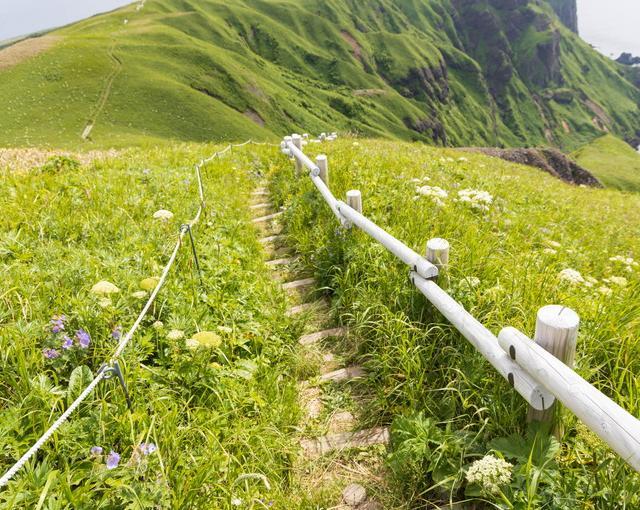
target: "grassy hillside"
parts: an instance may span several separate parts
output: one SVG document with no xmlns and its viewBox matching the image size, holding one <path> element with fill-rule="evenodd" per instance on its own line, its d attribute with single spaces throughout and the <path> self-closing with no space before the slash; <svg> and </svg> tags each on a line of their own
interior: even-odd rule
<svg viewBox="0 0 640 510">
<path fill-rule="evenodd" d="M 269 138 L 283 132 L 349 130 L 372 136 L 457 145 L 528 145 L 551 144 L 572 150 L 600 135 L 605 127 L 624 137 L 638 129 L 639 90 L 620 75 L 617 65 L 602 57 L 561 24 L 548 5 L 531 2 L 513 8 L 497 1 L 427 0 L 358 2 L 341 1 L 244 0 L 240 1 L 150 0 L 52 32 L 59 39 L 53 48 L 0 69 L 0 94 L 6 99 L 0 107 L 3 122 L 0 138 L 1 145 L 96 146 L 122 146 L 170 139 L 204 141 L 212 139 Z M 83 142 L 81 136 L 91 124 L 90 142 Z"/>
<path fill-rule="evenodd" d="M 640 191 L 640 154 L 625 142 L 611 135 L 606 135 L 597 139 L 576 151 L 573 156 L 579 164 L 593 173 L 608 187 L 624 190 L 635 191 Z"/>
<path fill-rule="evenodd" d="M 562 442 L 534 440 L 525 425 L 525 404 L 407 282 L 406 269 L 359 232 L 341 230 L 307 179 L 295 178 L 290 162 L 273 149 L 248 146 L 206 166 L 204 173 L 208 213 L 194 232 L 205 282 L 200 286 L 186 245 L 167 285 L 124 356 L 123 365 L 133 404 L 130 412 L 115 380 L 104 381 L 72 418 L 0 495 L 0 508 L 35 508 L 42 497 L 51 508 L 233 508 L 237 497 L 249 508 L 332 508 L 340 498 L 312 479 L 301 487 L 297 473 L 311 472 L 309 461 L 300 462 L 299 439 L 316 425 L 302 422 L 297 383 L 313 374 L 312 362 L 295 348 L 305 318 L 285 317 L 285 298 L 264 263 L 264 254 L 249 223 L 248 194 L 259 175 L 271 175 L 273 201 L 288 208 L 283 216 L 289 243 L 301 252 L 300 266 L 314 273 L 331 300 L 334 316 L 350 328 L 345 362 L 365 364 L 369 374 L 357 388 L 365 426 L 392 425 L 392 443 L 384 458 L 383 478 L 369 482 L 387 508 L 408 509 L 451 500 L 500 501 L 466 480 L 466 469 L 489 452 L 504 456 L 512 465 L 510 483 L 501 488 L 514 508 L 634 508 L 639 506 L 640 478 L 567 413 Z M 640 197 L 611 190 L 591 190 L 566 185 L 538 171 L 478 155 L 391 141 L 346 139 L 329 145 L 307 145 L 310 156 L 322 150 L 329 154 L 331 187 L 339 197 L 352 188 L 362 189 L 365 214 L 420 252 L 428 238 L 441 235 L 452 242 L 451 266 L 439 283 L 494 332 L 508 324 L 531 334 L 537 307 L 557 302 L 575 309 L 582 318 L 576 370 L 635 415 L 640 412 L 638 321 L 639 305 Z M 126 330 L 141 308 L 141 279 L 157 276 L 170 251 L 179 225 L 195 213 L 197 192 L 191 164 L 215 147 L 182 145 L 150 150 L 133 149 L 109 154 L 81 167 L 51 165 L 24 174 L 4 171 L 0 183 L 1 335 L 0 472 L 4 471 L 65 408 L 82 383 L 114 351 L 114 331 Z M 380 459 L 380 450 L 344 451 L 314 464 L 320 471 L 358 459 Z M 194 349 L 189 340 L 197 331 L 212 331 L 217 347 Z M 457 200 L 460 190 L 486 190 L 493 201 L 471 203 Z M 106 299 L 89 291 L 100 280 L 112 281 L 121 291 Z M 440 186 L 448 195 L 437 200 L 416 192 L 417 186 Z M 53 333 L 50 320 L 64 313 L 66 333 Z M 151 217 L 160 208 L 172 210 L 175 218 L 165 223 Z M 582 278 L 569 281 L 560 276 L 564 269 L 578 270 Z M 120 455 L 119 466 L 108 470 L 107 459 L 112 450 Z M 81 328 L 91 335 L 86 348 L 74 336 Z M 328 390 L 328 407 L 337 408 L 339 394 Z M 71 336 L 72 347 L 64 349 L 64 334 Z"/>
<path fill-rule="evenodd" d="M 333 290 L 335 312 L 363 339 L 352 362 L 364 363 L 371 375 L 367 382 L 371 396 L 370 422 L 392 422 L 392 445 L 388 465 L 399 491 L 411 498 L 410 508 L 429 508 L 435 502 L 485 499 L 496 505 L 477 508 L 615 509 L 640 507 L 640 478 L 568 412 L 563 413 L 565 428 L 560 442 L 539 439 L 525 426 L 526 407 L 524 402 L 478 353 L 439 315 L 407 281 L 407 268 L 360 231 L 338 229 L 333 215 L 308 179 L 295 179 L 289 163 L 275 175 L 272 191 L 287 211 L 288 233 L 324 285 Z M 580 374 L 636 416 L 640 414 L 640 346 L 638 342 L 640 302 L 640 197 L 615 191 L 586 189 L 564 184 L 533 169 L 477 155 L 394 142 L 346 140 L 325 149 L 308 146 L 309 155 L 328 150 L 331 188 L 339 199 L 350 189 L 362 190 L 364 214 L 421 253 L 429 237 L 444 237 L 452 243 L 450 267 L 438 282 L 495 333 L 509 324 L 533 335 L 537 309 L 555 302 L 575 309 L 581 318 L 576 368 Z M 469 465 L 487 454 L 502 456 L 512 464 L 510 482 L 501 487 L 505 498 L 482 490 L 465 477 Z M 460 201 L 463 190 L 487 191 L 492 200 Z M 422 186 L 441 187 L 438 198 L 415 191 Z M 567 268 L 580 272 L 575 278 L 562 277 Z"/>
</svg>

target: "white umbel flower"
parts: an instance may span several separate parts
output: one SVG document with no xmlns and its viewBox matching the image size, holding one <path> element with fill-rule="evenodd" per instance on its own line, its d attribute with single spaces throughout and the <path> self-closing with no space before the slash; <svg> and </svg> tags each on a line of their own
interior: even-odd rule
<svg viewBox="0 0 640 510">
<path fill-rule="evenodd" d="M 185 334 L 182 330 L 173 329 L 172 328 L 167 335 L 167 339 L 172 340 L 179 340 L 183 338 L 184 338 Z"/>
<path fill-rule="evenodd" d="M 458 191 L 458 200 L 469 205 L 473 208 L 486 211 L 493 202 L 493 196 L 486 191 L 473 189 L 465 189 Z"/>
<path fill-rule="evenodd" d="M 499 491 L 500 487 L 509 483 L 511 479 L 513 465 L 503 460 L 492 455 L 488 455 L 474 462 L 467 472 L 466 476 L 468 483 L 475 483 L 479 485 L 489 493 L 495 493 Z"/>
<path fill-rule="evenodd" d="M 172 212 L 167 210 L 162 209 L 157 211 L 153 214 L 153 218 L 158 220 L 167 221 L 172 219 L 174 215 Z"/>
<path fill-rule="evenodd" d="M 604 280 L 605 282 L 616 285 L 621 287 L 625 287 L 628 283 L 628 281 L 626 278 L 617 276 L 612 276 Z"/>
<path fill-rule="evenodd" d="M 567 282 L 571 284 L 581 284 L 585 282 L 583 276 L 576 270 L 568 268 L 561 271 L 559 275 L 560 279 Z"/>
</svg>

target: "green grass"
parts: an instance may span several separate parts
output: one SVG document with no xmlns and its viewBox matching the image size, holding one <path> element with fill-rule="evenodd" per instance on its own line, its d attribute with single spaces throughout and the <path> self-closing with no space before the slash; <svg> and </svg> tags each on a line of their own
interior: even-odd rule
<svg viewBox="0 0 640 510">
<path fill-rule="evenodd" d="M 612 135 L 606 135 L 575 151 L 572 155 L 579 164 L 590 171 L 608 187 L 628 191 L 640 191 L 640 154 L 625 142 Z"/>
<path fill-rule="evenodd" d="M 339 199 L 350 189 L 362 190 L 364 214 L 420 253 L 430 237 L 444 237 L 451 242 L 451 265 L 438 282 L 496 334 L 509 324 L 532 336 L 538 308 L 558 302 L 577 311 L 581 318 L 576 371 L 637 417 L 640 412 L 640 345 L 637 341 L 640 306 L 640 269 L 636 262 L 627 264 L 611 258 L 639 258 L 640 248 L 636 226 L 640 220 L 640 197 L 611 190 L 593 190 L 567 185 L 534 169 L 481 156 L 396 142 L 343 140 L 328 147 L 307 146 L 310 157 L 323 150 L 329 155 L 330 187 Z M 539 437 L 525 426 L 526 404 L 476 351 L 434 310 L 407 280 L 407 268 L 360 231 L 339 229 L 334 217 L 309 180 L 294 178 L 291 165 L 285 161 L 275 173 L 272 190 L 279 203 L 287 207 L 287 231 L 324 286 L 333 291 L 333 307 L 342 321 L 365 339 L 356 361 L 365 363 L 370 373 L 368 389 L 375 396 L 368 414 L 371 424 L 392 423 L 392 449 L 388 465 L 398 490 L 411 500 L 409 508 L 424 508 L 435 502 L 458 501 L 468 498 L 480 504 L 481 498 L 508 509 L 503 500 L 466 481 L 465 473 L 472 463 L 490 452 L 513 463 L 511 483 L 501 488 L 514 508 L 597 509 L 634 508 L 640 505 L 640 476 L 614 454 L 567 411 L 563 412 L 564 431 L 560 443 Z M 486 190 L 495 198 L 486 212 L 455 200 L 462 189 Z M 450 195 L 439 208 L 431 198 L 416 194 L 416 185 L 440 186 Z M 560 278 L 561 270 L 578 270 L 586 281 L 575 286 Z"/>
<path fill-rule="evenodd" d="M 122 365 L 133 403 L 129 412 L 122 391 L 114 379 L 103 381 L 73 416 L 0 494 L 0 508 L 14 509 L 52 508 L 230 508 L 233 497 L 243 499 L 243 508 L 265 508 L 258 500 L 274 501 L 278 508 L 310 508 L 305 495 L 297 493 L 290 472 L 298 451 L 292 432 L 299 419 L 294 375 L 296 330 L 284 316 L 285 303 L 279 287 L 271 280 L 245 204 L 258 176 L 267 171 L 276 151 L 252 148 L 237 149 L 203 167 L 207 212 L 194 231 L 204 282 L 200 287 L 188 245 L 183 246 L 168 281 L 124 355 Z M 0 470 L 2 474 L 61 414 L 89 377 L 111 356 L 116 344 L 110 333 L 118 324 L 126 332 L 145 302 L 132 294 L 140 290 L 140 280 L 159 275 L 175 242 L 179 226 L 195 214 L 198 202 L 193 163 L 214 151 L 215 146 L 180 145 L 162 149 L 124 151 L 118 156 L 80 169 L 66 166 L 19 175 L 4 172 L 1 181 L 0 257 L 2 277 L 0 283 Z M 62 335 L 51 333 L 50 318 L 59 314 L 67 315 L 66 331 L 72 336 L 81 327 L 92 335 L 89 348 L 61 349 Z M 189 349 L 184 341 L 199 331 L 213 331 L 222 341 L 218 348 Z M 121 289 L 105 303 L 89 291 L 99 280 L 109 280 Z M 106 470 L 104 456 L 112 450 L 122 455 L 119 468 Z M 142 442 L 154 442 L 159 450 L 145 457 L 135 453 Z M 168 223 L 151 218 L 161 207 L 175 213 Z M 55 348 L 62 355 L 54 360 L 43 357 L 44 348 Z M 266 476 L 270 489 L 256 475 L 244 481 L 238 477 L 255 473 Z M 183 330 L 185 338 L 171 340 L 169 330 Z M 95 457 L 90 453 L 91 446 L 102 446 L 104 455 Z"/>
<path fill-rule="evenodd" d="M 563 28 L 560 60 L 564 86 L 573 90 L 577 99 L 559 111 L 551 100 L 536 104 L 533 96 L 543 96 L 545 91 L 531 81 L 529 70 L 541 68 L 536 58 L 538 45 L 549 41 L 550 28 L 538 32 L 532 23 L 518 40 L 510 41 L 514 55 L 514 73 L 503 97 L 493 98 L 488 89 L 486 74 L 494 62 L 479 51 L 474 58 L 460 49 L 473 32 L 447 0 L 437 2 L 380 0 L 372 3 L 256 0 L 226 1 L 149 0 L 139 12 L 136 4 L 51 32 L 63 38 L 53 48 L 0 73 L 0 95 L 6 99 L 0 109 L 3 120 L 0 144 L 10 146 L 118 147 L 166 141 L 197 141 L 277 138 L 283 131 L 354 131 L 368 136 L 434 142 L 432 127 L 442 125 L 449 145 L 535 145 L 546 142 L 545 128 L 549 129 L 557 146 L 572 150 L 602 134 L 584 100 L 601 106 L 611 119 L 610 130 L 624 137 L 638 129 L 637 108 L 640 92 L 618 74 L 618 67 Z M 510 10 L 499 18 L 499 35 L 510 30 Z M 89 119 L 96 119 L 90 142 L 80 137 Z M 356 41 L 362 54 L 358 60 L 344 32 Z M 112 85 L 101 110 L 97 105 L 112 78 Z M 383 90 L 382 94 L 369 96 L 358 93 L 363 90 Z M 541 16 L 551 8 L 528 6 Z M 571 127 L 566 133 L 563 122 Z"/>
</svg>

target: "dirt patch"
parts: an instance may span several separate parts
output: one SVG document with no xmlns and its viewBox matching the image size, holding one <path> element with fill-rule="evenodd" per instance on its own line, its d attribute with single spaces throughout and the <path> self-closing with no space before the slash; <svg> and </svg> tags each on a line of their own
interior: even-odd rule
<svg viewBox="0 0 640 510">
<path fill-rule="evenodd" d="M 53 46 L 63 38 L 59 36 L 48 35 L 40 37 L 31 38 L 21 41 L 4 49 L 0 50 L 0 70 L 6 69 L 14 66 L 27 59 L 37 55 L 45 51 Z"/>
<path fill-rule="evenodd" d="M 595 116 L 592 121 L 596 127 L 604 131 L 609 131 L 609 127 L 612 123 L 611 119 L 606 112 L 603 107 L 593 101 L 589 99 L 584 99 L 583 102 L 594 114 Z"/>
<path fill-rule="evenodd" d="M 23 149 L 18 149 L 0 148 L 0 170 L 7 170 L 18 173 L 25 172 L 43 165 L 50 158 L 54 156 L 66 156 L 77 160 L 83 165 L 88 165 L 97 160 L 102 160 L 115 157 L 119 155 L 119 151 L 114 150 L 102 151 L 92 151 L 84 153 L 74 153 L 66 151 L 59 151 L 45 150 L 33 148 Z"/>
<path fill-rule="evenodd" d="M 569 125 L 566 120 L 562 120 L 562 126 L 566 134 L 567 133 L 571 133 L 571 129 Z"/>
<path fill-rule="evenodd" d="M 371 97 L 385 95 L 386 91 L 383 89 L 357 89 L 353 91 L 354 96 L 363 97 Z"/>
<path fill-rule="evenodd" d="M 480 147 L 460 149 L 471 152 L 480 153 L 515 163 L 536 167 L 564 181 L 572 184 L 583 185 L 600 188 L 603 187 L 599 180 L 587 170 L 581 167 L 573 160 L 558 150 L 549 148 L 529 149 L 520 148 L 512 149 L 486 148 Z"/>
<path fill-rule="evenodd" d="M 363 52 L 361 47 L 354 37 L 348 32 L 343 30 L 341 33 L 342 38 L 351 46 L 354 56 L 363 64 L 362 54 Z"/>
<path fill-rule="evenodd" d="M 243 114 L 245 116 L 261 127 L 264 127 L 265 123 L 264 119 L 256 112 L 254 110 L 248 109 L 250 110 L 246 110 Z"/>
</svg>

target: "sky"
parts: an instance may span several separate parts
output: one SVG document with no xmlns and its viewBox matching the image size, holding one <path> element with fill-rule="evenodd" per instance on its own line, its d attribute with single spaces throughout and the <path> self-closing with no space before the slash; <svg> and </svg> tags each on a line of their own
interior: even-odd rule
<svg viewBox="0 0 640 510">
<path fill-rule="evenodd" d="M 594 46 L 608 57 L 613 54 L 616 58 L 623 52 L 630 52 L 640 57 L 640 0 L 578 0 L 579 31 L 582 38 Z"/>
<path fill-rule="evenodd" d="M 0 0 L 0 41 L 50 28 L 56 27 L 80 20 L 101 12 L 105 12 L 132 2 L 132 0 Z"/>
<path fill-rule="evenodd" d="M 624 50 L 640 57 L 640 0 L 578 0 L 579 29 L 582 36 L 586 41 L 594 45 L 605 55 L 618 57 Z M 0 41 L 41 30 L 62 25 L 130 3 L 133 0 L 0 0 Z"/>
</svg>

